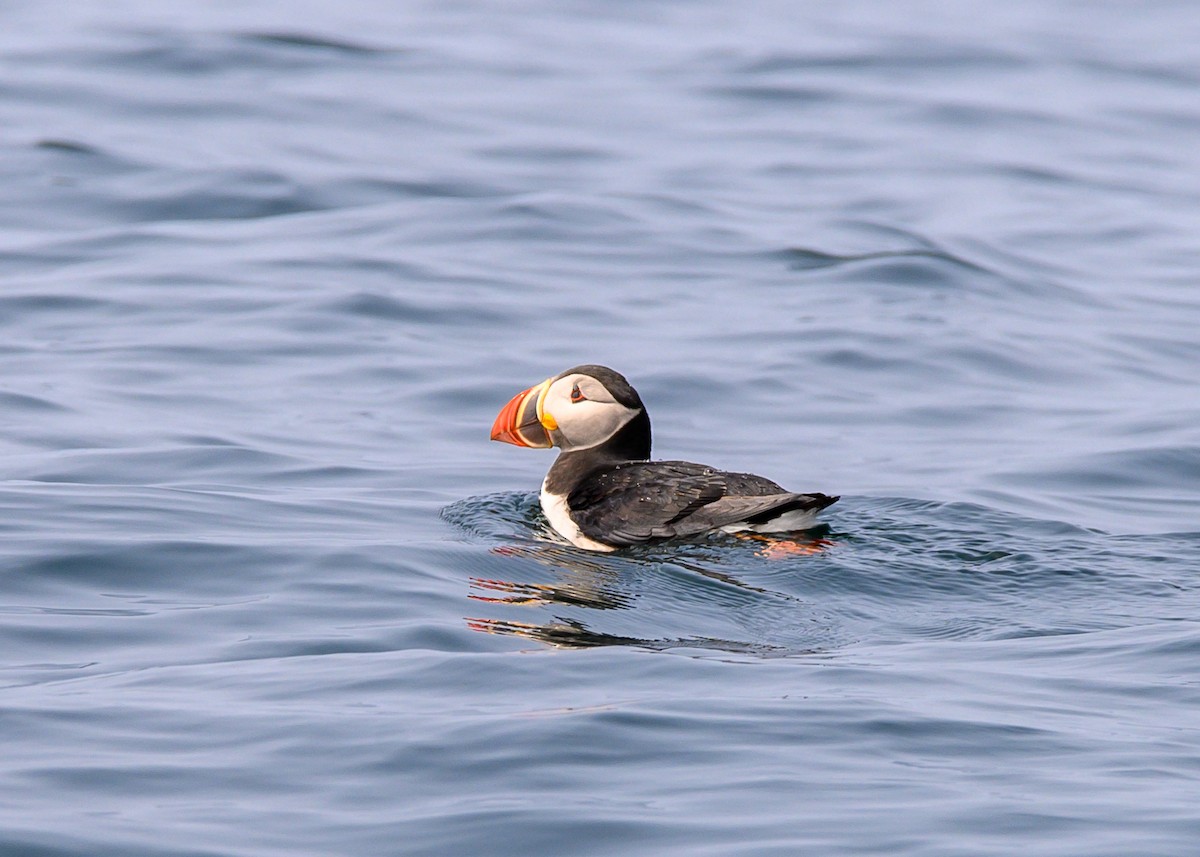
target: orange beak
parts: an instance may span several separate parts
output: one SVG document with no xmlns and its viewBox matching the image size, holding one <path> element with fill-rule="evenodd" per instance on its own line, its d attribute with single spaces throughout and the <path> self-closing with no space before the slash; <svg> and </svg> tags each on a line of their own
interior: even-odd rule
<svg viewBox="0 0 1200 857">
<path fill-rule="evenodd" d="M 509 443 L 519 446 L 535 448 L 548 448 L 552 446 L 549 430 L 557 427 L 552 418 L 542 411 L 542 402 L 553 378 L 523 391 L 512 398 L 498 414 L 491 431 L 491 440 Z"/>
</svg>

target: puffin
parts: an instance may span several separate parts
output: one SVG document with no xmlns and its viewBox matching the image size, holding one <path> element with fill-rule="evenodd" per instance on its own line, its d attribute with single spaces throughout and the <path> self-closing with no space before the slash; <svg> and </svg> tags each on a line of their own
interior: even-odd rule
<svg viewBox="0 0 1200 857">
<path fill-rule="evenodd" d="M 727 472 L 687 461 L 651 460 L 651 423 L 639 394 L 622 375 L 608 367 L 590 364 L 573 367 L 517 394 L 501 409 L 492 426 L 491 440 L 531 448 L 557 447 L 561 450 L 542 483 L 539 503 L 552 529 L 576 547 L 606 553 L 632 545 L 714 532 L 763 534 L 799 531 L 813 527 L 816 514 L 840 498 L 820 493 L 793 493 L 767 478 L 752 474 Z"/>
</svg>

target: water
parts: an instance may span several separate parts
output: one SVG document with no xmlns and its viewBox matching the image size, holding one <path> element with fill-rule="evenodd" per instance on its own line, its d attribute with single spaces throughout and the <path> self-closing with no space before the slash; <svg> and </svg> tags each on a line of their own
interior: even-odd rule
<svg viewBox="0 0 1200 857">
<path fill-rule="evenodd" d="M 0 8 L 0 367 L 0 854 L 27 855 L 631 854 L 1191 855 L 1200 836 L 1200 419 L 1199 174 L 1199 22 L 1190 4 L 915 4 L 521 3 L 155 4 L 136 1 Z M 761 473 L 794 489 L 843 494 L 802 554 L 723 536 L 593 556 L 552 540 L 534 496 L 552 455 L 486 442 L 493 415 L 515 391 L 579 362 L 608 363 L 628 375 L 652 410 L 657 454 Z"/>
</svg>

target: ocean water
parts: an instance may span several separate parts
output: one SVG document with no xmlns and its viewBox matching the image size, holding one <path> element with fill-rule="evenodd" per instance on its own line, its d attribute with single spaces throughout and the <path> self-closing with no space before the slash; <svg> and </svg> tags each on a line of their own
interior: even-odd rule
<svg viewBox="0 0 1200 857">
<path fill-rule="evenodd" d="M 18 857 L 278 857 L 360 855 L 1193 855 L 1200 840 L 1200 376 L 1200 19 L 1189 2 L 840 3 L 522 2 L 158 3 L 0 4 L 0 854 Z M 553 538 L 535 496 L 552 454 L 487 442 L 491 419 L 514 392 L 582 361 L 622 370 L 650 407 L 657 455 L 761 473 L 795 489 L 842 494 L 798 553 L 725 536 L 590 555 Z"/>
</svg>

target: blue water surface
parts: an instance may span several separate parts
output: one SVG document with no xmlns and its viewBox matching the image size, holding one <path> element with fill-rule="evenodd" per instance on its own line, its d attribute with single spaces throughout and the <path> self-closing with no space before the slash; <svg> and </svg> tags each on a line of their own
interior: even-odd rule
<svg viewBox="0 0 1200 857">
<path fill-rule="evenodd" d="M 1200 837 L 1200 108 L 1200 19 L 1191 3 L 682 3 L 519 2 L 85 3 L 0 6 L 0 730 L 0 854 L 40 857 L 272 857 L 398 855 L 1193 855 Z M 604 362 L 627 374 L 652 411 L 657 455 L 694 460 L 844 497 L 791 552 L 725 535 L 595 555 L 566 546 L 546 528 L 535 494 L 553 454 L 487 443 L 494 414 L 517 391 L 579 362 Z"/>
</svg>

